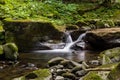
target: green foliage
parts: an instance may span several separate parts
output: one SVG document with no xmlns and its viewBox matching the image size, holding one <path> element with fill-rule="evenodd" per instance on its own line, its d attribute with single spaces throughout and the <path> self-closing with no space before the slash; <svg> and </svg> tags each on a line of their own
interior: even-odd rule
<svg viewBox="0 0 120 80">
<path fill-rule="evenodd" d="M 1 44 L 0 46 L 0 55 L 4 54 L 3 53 L 3 48 Z"/>
<path fill-rule="evenodd" d="M 50 21 L 57 24 L 66 24 L 75 23 L 76 20 L 94 19 L 98 19 L 98 18 L 107 20 L 108 19 L 115 18 L 113 17 L 117 18 L 117 15 L 115 15 L 120 13 L 119 8 L 120 10 L 120 6 L 119 3 L 118 3 L 112 7 L 108 8 L 102 7 L 101 8 L 94 11 L 90 11 L 85 13 L 86 14 L 81 15 L 78 13 L 78 9 L 79 11 L 89 9 L 94 7 L 98 4 L 93 3 L 95 4 L 89 3 L 77 3 L 79 4 L 73 3 L 68 3 L 66 4 L 61 1 L 63 0 L 1 0 L 0 3 L 0 18 L 4 18 L 21 19 L 31 19 L 35 20 L 42 19 Z"/>
<path fill-rule="evenodd" d="M 104 80 L 95 72 L 90 72 L 90 73 L 86 75 L 83 79 L 84 80 Z"/>
<path fill-rule="evenodd" d="M 49 80 L 48 76 L 49 78 L 50 76 L 51 75 L 49 70 L 47 69 L 39 69 L 34 71 L 33 72 L 26 75 L 22 76 L 18 78 L 12 79 L 15 80 L 26 80 L 26 76 L 28 75 L 32 76 L 36 75 L 37 77 L 34 79 L 29 79 L 32 80 Z"/>
</svg>

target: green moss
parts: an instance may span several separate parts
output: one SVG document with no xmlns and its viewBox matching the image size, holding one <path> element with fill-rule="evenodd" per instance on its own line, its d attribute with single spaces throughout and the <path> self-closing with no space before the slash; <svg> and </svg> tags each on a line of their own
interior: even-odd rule
<svg viewBox="0 0 120 80">
<path fill-rule="evenodd" d="M 67 4 L 62 2 L 62 0 L 46 0 L 42 1 L 36 0 L 27 0 L 29 1 L 23 0 L 20 1 L 16 0 L 1 0 L 0 3 L 0 17 L 3 18 L 11 18 L 15 20 L 31 19 L 34 20 L 38 19 L 41 20 L 48 20 L 53 23 L 60 25 L 69 24 L 73 24 L 78 20 L 95 19 L 102 19 L 106 20 L 113 19 L 119 19 L 119 12 L 120 14 L 119 7 L 119 3 L 115 3 L 117 4 L 109 8 L 101 7 L 99 9 L 92 11 L 94 10 L 89 11 L 90 8 L 91 9 L 98 5 L 98 3 L 87 3 L 83 2 L 77 3 L 67 3 Z M 84 13 L 85 10 L 88 10 L 87 12 Z M 82 16 L 81 14 L 82 12 Z"/>
<path fill-rule="evenodd" d="M 117 66 L 109 73 L 108 78 L 110 80 L 116 80 L 120 79 L 120 64 L 119 62 L 118 66 Z"/>
<path fill-rule="evenodd" d="M 4 54 L 3 53 L 3 48 L 1 44 L 0 46 L 0 55 Z"/>
<path fill-rule="evenodd" d="M 91 72 L 87 74 L 83 79 L 84 80 L 104 80 L 95 72 Z"/>
<path fill-rule="evenodd" d="M 61 28 L 59 29 L 55 27 L 57 26 L 52 23 L 48 21 L 41 21 L 37 20 L 39 21 L 30 20 L 26 21 L 28 20 L 12 20 L 10 19 L 8 20 L 9 19 L 3 21 L 4 25 L 4 28 L 6 32 L 6 42 L 15 42 L 17 45 L 20 51 L 28 51 L 34 48 L 35 44 L 35 42 L 41 41 L 42 40 L 47 41 L 49 39 L 57 40 L 61 38 L 60 36 L 62 36 Z M 49 37 L 46 40 L 45 36 Z M 25 44 L 27 43 L 29 42 L 29 44 Z"/>
<path fill-rule="evenodd" d="M 6 60 L 7 59 L 13 60 L 17 59 L 18 55 L 18 50 L 17 46 L 13 43 L 7 43 L 3 45 L 3 48 Z"/>
<path fill-rule="evenodd" d="M 35 78 L 32 80 L 49 80 L 48 76 L 49 78 L 50 76 L 51 75 L 49 70 L 47 69 L 38 69 L 40 70 L 36 70 L 31 73 L 25 75 L 18 78 L 13 79 L 16 80 L 26 80 L 26 75 L 27 77 L 28 78 Z M 30 77 L 27 75 L 32 75 Z M 34 77 L 31 77 L 32 76 Z"/>
<path fill-rule="evenodd" d="M 114 48 L 106 50 L 100 53 L 101 57 L 103 53 L 105 55 L 108 56 L 106 57 L 112 58 L 116 56 L 119 56 L 120 54 L 120 47 L 116 47 L 118 48 Z"/>
</svg>

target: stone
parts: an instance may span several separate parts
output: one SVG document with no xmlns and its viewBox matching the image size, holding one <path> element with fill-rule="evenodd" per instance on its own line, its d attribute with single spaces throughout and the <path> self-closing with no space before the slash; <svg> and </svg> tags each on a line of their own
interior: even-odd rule
<svg viewBox="0 0 120 80">
<path fill-rule="evenodd" d="M 23 75 L 16 78 L 13 78 L 13 80 L 51 80 L 51 74 L 49 69 L 37 69 L 39 70 L 35 70 L 31 72 L 31 71 L 23 74 Z"/>
<path fill-rule="evenodd" d="M 81 77 L 87 74 L 88 72 L 89 71 L 81 70 L 79 72 L 78 70 L 75 74 L 77 75 L 75 76 Z"/>
<path fill-rule="evenodd" d="M 65 71 L 67 70 L 57 69 L 56 73 L 58 74 L 56 75 L 62 75 L 62 74 L 67 72 Z"/>
<path fill-rule="evenodd" d="M 15 43 L 7 43 L 3 45 L 3 48 L 5 56 L 6 59 L 15 60 L 17 59 L 19 54 L 18 53 L 18 48 Z"/>
<path fill-rule="evenodd" d="M 105 28 L 103 29 L 97 29 L 89 31 L 86 32 L 86 37 L 85 35 L 84 40 L 86 43 L 87 44 L 92 47 L 94 48 L 92 49 L 96 49 L 103 50 L 111 48 L 118 47 L 120 46 L 120 41 L 118 39 L 120 38 L 119 33 L 120 35 L 120 28 Z"/>
<path fill-rule="evenodd" d="M 64 73 L 61 75 L 65 78 L 69 78 L 73 80 L 77 79 L 75 78 L 77 77 L 73 74 L 68 72 L 66 73 Z"/>
<path fill-rule="evenodd" d="M 108 75 L 108 77 L 107 75 L 108 80 L 119 80 L 120 78 L 120 62 Z"/>
<path fill-rule="evenodd" d="M 91 64 L 94 65 L 100 65 L 100 64 L 99 60 L 92 60 L 88 62 Z"/>
<path fill-rule="evenodd" d="M 76 25 L 69 24 L 67 25 L 66 26 L 66 30 L 76 30 L 80 28 Z"/>
<path fill-rule="evenodd" d="M 61 37 L 63 33 L 60 29 L 62 28 L 64 27 L 62 27 L 59 29 L 60 28 L 58 28 L 50 22 L 48 21 L 41 21 L 25 20 L 18 20 L 6 19 L 3 21 L 4 25 L 5 26 L 3 26 L 6 32 L 6 37 L 7 39 L 10 38 L 10 37 L 14 38 L 8 41 L 13 42 L 14 41 L 17 45 L 19 49 L 19 51 L 30 52 L 36 45 L 33 43 L 37 42 L 41 41 L 40 40 L 44 38 L 46 40 L 44 36 L 49 36 L 49 39 L 60 40 Z M 7 40 L 5 40 L 7 41 L 9 40 Z M 28 43 L 30 44 L 27 44 Z"/>
<path fill-rule="evenodd" d="M 30 73 L 24 77 L 27 79 L 34 79 L 38 77 L 35 73 Z"/>
<path fill-rule="evenodd" d="M 69 60 L 64 60 L 63 62 L 62 60 L 60 64 L 64 66 L 66 68 L 72 69 L 74 66 L 74 64 Z"/>
<path fill-rule="evenodd" d="M 56 76 L 55 80 L 64 80 L 64 77 L 60 76 Z"/>
<path fill-rule="evenodd" d="M 115 47 L 117 48 L 114 48 L 102 51 L 99 56 L 100 59 L 103 65 L 104 64 L 112 63 L 119 62 L 120 60 L 120 47 Z"/>
<path fill-rule="evenodd" d="M 57 65 L 62 61 L 66 59 L 59 57 L 55 57 L 57 58 L 54 58 L 48 61 L 49 68 L 50 67 L 56 65 Z"/>
<path fill-rule="evenodd" d="M 78 71 L 82 70 L 82 67 L 74 67 L 71 71 L 72 73 L 76 73 Z"/>
</svg>

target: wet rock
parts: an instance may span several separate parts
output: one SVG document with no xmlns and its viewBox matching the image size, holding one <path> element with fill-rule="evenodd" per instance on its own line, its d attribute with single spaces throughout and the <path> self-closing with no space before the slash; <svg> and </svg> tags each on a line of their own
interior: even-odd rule
<svg viewBox="0 0 120 80">
<path fill-rule="evenodd" d="M 27 63 L 27 66 L 30 67 L 35 67 L 35 64 L 29 63 Z"/>
<path fill-rule="evenodd" d="M 78 71 L 82 70 L 82 67 L 74 67 L 71 71 L 72 73 L 76 73 Z"/>
<path fill-rule="evenodd" d="M 57 75 L 63 75 L 61 74 L 66 73 L 66 70 L 59 69 L 56 71 Z"/>
<path fill-rule="evenodd" d="M 68 78 L 74 80 L 76 79 L 76 76 L 74 74 L 70 73 L 66 72 L 68 73 L 64 73 L 61 75 L 65 78 Z"/>
<path fill-rule="evenodd" d="M 87 32 L 85 38 L 84 36 L 84 40 L 86 43 L 87 44 L 94 48 L 95 49 L 100 49 L 98 50 L 102 49 L 102 50 L 106 49 L 120 46 L 120 42 L 119 41 L 115 41 L 115 40 L 120 38 L 119 33 L 120 35 L 120 28 L 105 28 L 103 29 L 99 29 L 88 31 Z"/>
<path fill-rule="evenodd" d="M 66 68 L 72 69 L 75 65 L 69 60 L 64 60 L 63 62 L 62 60 L 60 64 L 64 66 Z"/>
<path fill-rule="evenodd" d="M 94 65 L 100 65 L 100 64 L 99 60 L 92 60 L 88 62 L 91 64 Z"/>
<path fill-rule="evenodd" d="M 60 76 L 56 76 L 55 80 L 64 80 L 64 77 Z"/>
<path fill-rule="evenodd" d="M 77 75 L 75 76 L 81 77 L 87 74 L 88 72 L 89 71 L 81 70 L 79 72 L 78 70 L 75 74 Z"/>
<path fill-rule="evenodd" d="M 15 64 L 13 61 L 8 61 L 8 65 L 11 65 Z"/>
<path fill-rule="evenodd" d="M 24 77 L 27 79 L 34 79 L 38 77 L 35 73 L 30 73 Z"/>
<path fill-rule="evenodd" d="M 49 68 L 50 67 L 56 65 L 57 65 L 62 61 L 65 59 L 60 57 L 55 57 L 57 58 L 54 58 L 48 61 Z"/>
<path fill-rule="evenodd" d="M 19 54 L 18 55 L 18 50 L 17 46 L 13 43 L 6 43 L 4 46 L 3 44 L 3 48 L 5 56 L 6 59 L 15 60 L 17 59 Z"/>
<path fill-rule="evenodd" d="M 0 69 L 3 69 L 5 67 L 1 66 L 0 65 Z"/>
<path fill-rule="evenodd" d="M 89 68 L 89 65 L 84 61 L 83 60 L 82 64 L 85 68 Z"/>
</svg>

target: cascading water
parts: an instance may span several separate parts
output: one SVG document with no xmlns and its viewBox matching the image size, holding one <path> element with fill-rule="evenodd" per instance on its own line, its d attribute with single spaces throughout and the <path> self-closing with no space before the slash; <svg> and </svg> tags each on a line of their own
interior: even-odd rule
<svg viewBox="0 0 120 80">
<path fill-rule="evenodd" d="M 73 46 L 78 44 L 78 46 L 83 47 L 84 47 L 85 43 L 83 40 L 83 37 L 87 34 L 85 33 L 81 34 L 76 41 L 73 41 L 71 36 L 70 33 L 71 32 L 65 32 L 65 47 L 63 49 L 59 49 L 47 50 L 37 50 L 33 52 L 38 53 L 55 53 L 59 52 L 60 53 L 73 53 L 71 52 L 75 51 L 70 48 L 73 47 Z"/>
<path fill-rule="evenodd" d="M 68 32 L 63 33 L 65 34 L 65 43 L 72 43 L 73 42 L 72 38 L 70 34 L 70 32 L 66 31 Z"/>
</svg>

